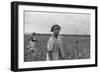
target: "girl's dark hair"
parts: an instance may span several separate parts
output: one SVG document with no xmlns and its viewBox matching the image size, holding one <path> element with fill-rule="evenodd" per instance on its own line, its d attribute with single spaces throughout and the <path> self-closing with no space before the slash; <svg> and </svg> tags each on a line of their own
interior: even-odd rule
<svg viewBox="0 0 100 73">
<path fill-rule="evenodd" d="M 58 25 L 53 25 L 51 28 L 51 32 L 53 32 L 54 28 L 54 27 L 58 27 L 59 30 L 62 28 Z"/>
</svg>

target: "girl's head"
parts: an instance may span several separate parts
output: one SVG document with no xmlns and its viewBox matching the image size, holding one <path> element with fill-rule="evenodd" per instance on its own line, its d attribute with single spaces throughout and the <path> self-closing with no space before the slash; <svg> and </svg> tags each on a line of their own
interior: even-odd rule
<svg viewBox="0 0 100 73">
<path fill-rule="evenodd" d="M 59 34 L 59 32 L 61 29 L 62 28 L 58 25 L 53 25 L 51 28 L 51 32 L 53 32 L 55 34 Z"/>
</svg>

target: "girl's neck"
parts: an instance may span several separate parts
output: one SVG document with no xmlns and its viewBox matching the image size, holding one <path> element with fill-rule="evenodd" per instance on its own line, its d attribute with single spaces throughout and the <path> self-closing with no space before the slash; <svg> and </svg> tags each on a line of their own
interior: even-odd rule
<svg viewBox="0 0 100 73">
<path fill-rule="evenodd" d="M 53 34 L 53 36 L 57 39 L 58 38 L 58 34 Z"/>
</svg>

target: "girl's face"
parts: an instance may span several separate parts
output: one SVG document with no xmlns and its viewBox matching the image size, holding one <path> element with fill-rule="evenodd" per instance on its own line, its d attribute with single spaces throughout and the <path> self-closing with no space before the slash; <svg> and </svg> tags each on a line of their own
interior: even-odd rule
<svg viewBox="0 0 100 73">
<path fill-rule="evenodd" d="M 54 27 L 53 29 L 53 33 L 58 35 L 60 30 L 59 27 Z"/>
</svg>

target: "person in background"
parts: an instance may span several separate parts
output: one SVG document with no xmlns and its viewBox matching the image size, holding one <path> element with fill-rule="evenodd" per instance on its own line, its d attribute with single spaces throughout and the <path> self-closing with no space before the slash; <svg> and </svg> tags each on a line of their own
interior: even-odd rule
<svg viewBox="0 0 100 73">
<path fill-rule="evenodd" d="M 29 40 L 29 46 L 28 44 L 29 51 L 31 51 L 33 55 L 35 55 L 37 50 L 36 48 L 36 44 L 37 40 L 35 38 L 36 33 L 32 33 L 31 38 Z"/>
<path fill-rule="evenodd" d="M 51 32 L 53 32 L 53 33 L 49 39 L 47 45 L 47 55 L 46 60 L 59 60 L 64 59 L 65 55 L 65 50 L 64 50 L 62 42 L 63 42 L 61 36 L 59 36 L 59 31 L 60 33 L 61 27 L 59 25 L 55 25 L 51 27 Z"/>
</svg>

